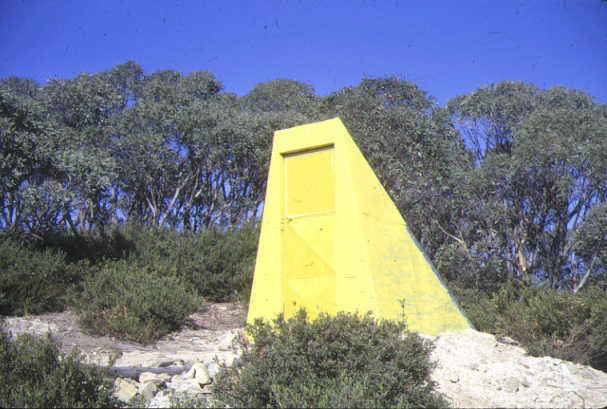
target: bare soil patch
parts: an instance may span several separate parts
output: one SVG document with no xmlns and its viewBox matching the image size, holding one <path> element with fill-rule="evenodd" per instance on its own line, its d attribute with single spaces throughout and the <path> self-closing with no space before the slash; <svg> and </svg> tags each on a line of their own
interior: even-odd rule
<svg viewBox="0 0 607 409">
<path fill-rule="evenodd" d="M 107 355 L 121 355 L 135 351 L 173 354 L 179 351 L 200 352 L 208 352 L 221 347 L 220 343 L 225 343 L 227 334 L 244 327 L 246 320 L 246 310 L 240 303 L 207 303 L 200 311 L 191 315 L 179 331 L 170 333 L 153 343 L 144 345 L 107 336 L 95 336 L 84 331 L 78 324 L 78 316 L 72 311 L 20 317 L 10 317 L 6 319 L 7 327 L 13 334 L 28 333 L 42 335 L 50 330 L 53 338 L 59 343 L 62 351 L 68 353 L 76 346 L 86 356 Z"/>
</svg>

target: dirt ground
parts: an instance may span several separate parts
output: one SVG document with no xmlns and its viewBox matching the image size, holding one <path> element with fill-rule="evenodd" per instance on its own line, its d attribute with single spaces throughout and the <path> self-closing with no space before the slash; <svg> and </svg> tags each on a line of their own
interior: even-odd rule
<svg viewBox="0 0 607 409">
<path fill-rule="evenodd" d="M 77 315 L 71 311 L 66 311 L 59 313 L 49 313 L 41 315 L 20 317 L 10 317 L 6 319 L 7 329 L 14 334 L 27 332 L 41 335 L 50 330 L 53 338 L 59 342 L 62 351 L 68 353 L 76 346 L 83 354 L 90 356 L 101 354 L 122 354 L 138 351 L 142 353 L 151 352 L 173 354 L 181 351 L 196 352 L 211 351 L 217 348 L 218 343 L 232 330 L 245 327 L 246 318 L 246 309 L 238 303 L 207 303 L 200 311 L 191 315 L 182 328 L 178 331 L 170 333 L 153 343 L 144 345 L 118 339 L 108 336 L 96 336 L 86 333 L 79 327 Z"/>
</svg>

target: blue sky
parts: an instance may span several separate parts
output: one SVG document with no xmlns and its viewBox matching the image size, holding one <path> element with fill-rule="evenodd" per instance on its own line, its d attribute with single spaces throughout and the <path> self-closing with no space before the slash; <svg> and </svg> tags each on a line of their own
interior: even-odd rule
<svg viewBox="0 0 607 409">
<path fill-rule="evenodd" d="M 257 83 L 279 78 L 296 79 L 313 85 L 318 94 L 326 95 L 348 85 L 355 85 L 365 76 L 403 75 L 443 103 L 452 97 L 500 80 L 524 80 L 544 88 L 559 85 L 585 90 L 601 103 L 607 103 L 607 2 L 599 0 L 378 0 L 316 1 L 275 0 L 251 1 L 230 0 L 198 1 L 174 0 L 109 0 L 97 1 L 75 0 L 0 0 L 0 78 L 12 75 L 30 78 L 43 82 L 52 77 L 70 78 L 81 72 L 98 72 L 131 59 L 136 61 L 149 73 L 170 67 L 184 73 L 205 69 L 212 71 L 228 91 L 244 96 Z"/>
</svg>

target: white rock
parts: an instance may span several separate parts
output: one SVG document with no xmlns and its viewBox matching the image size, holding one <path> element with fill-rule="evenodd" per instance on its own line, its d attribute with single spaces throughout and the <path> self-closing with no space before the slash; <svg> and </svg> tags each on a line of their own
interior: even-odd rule
<svg viewBox="0 0 607 409">
<path fill-rule="evenodd" d="M 139 394 L 145 401 L 149 401 L 154 398 L 155 395 L 159 389 L 157 385 L 154 382 L 150 381 L 151 382 L 141 383 L 140 382 L 138 390 Z"/>
<path fill-rule="evenodd" d="M 139 383 L 153 382 L 157 384 L 161 384 L 170 381 L 171 377 L 171 376 L 165 373 L 144 372 L 139 375 Z"/>
<path fill-rule="evenodd" d="M 171 407 L 171 400 L 172 390 L 162 390 L 155 395 L 146 406 L 149 408 L 166 408 Z"/>
<path fill-rule="evenodd" d="M 186 380 L 193 379 L 195 376 L 195 369 L 193 364 L 192 367 L 186 372 L 181 374 L 175 375 L 172 379 L 178 378 L 176 379 Z"/>
<path fill-rule="evenodd" d="M 139 392 L 138 385 L 133 381 L 129 379 L 121 378 L 117 378 L 114 385 L 115 387 L 114 395 L 122 402 L 128 404 L 136 397 Z"/>
<path fill-rule="evenodd" d="M 154 367 L 167 367 L 175 364 L 175 359 L 169 357 L 159 356 L 152 365 Z"/>
<path fill-rule="evenodd" d="M 442 334 L 435 338 L 435 347 L 430 358 L 438 364 L 430 377 L 437 383 L 437 389 L 456 407 L 484 408 L 489 407 L 530 407 L 539 408 L 562 407 L 604 407 L 607 403 L 607 374 L 590 368 L 553 358 L 546 357 L 540 358 L 527 356 L 525 350 L 511 342 L 505 344 L 497 341 L 493 335 L 482 333 L 472 330 Z"/>
<path fill-rule="evenodd" d="M 212 379 L 210 377 L 204 364 L 198 362 L 193 365 L 193 368 L 195 368 L 195 374 L 194 378 L 198 383 L 200 386 L 204 386 L 212 383 Z"/>
<path fill-rule="evenodd" d="M 212 378 L 216 378 L 221 368 L 221 366 L 217 363 L 213 361 L 213 362 L 208 363 L 207 367 L 207 371 L 208 375 Z"/>
<path fill-rule="evenodd" d="M 233 346 L 233 341 L 237 334 L 237 330 L 232 330 L 220 336 L 217 341 L 218 345 L 218 349 L 221 351 L 227 351 L 232 350 Z"/>
</svg>

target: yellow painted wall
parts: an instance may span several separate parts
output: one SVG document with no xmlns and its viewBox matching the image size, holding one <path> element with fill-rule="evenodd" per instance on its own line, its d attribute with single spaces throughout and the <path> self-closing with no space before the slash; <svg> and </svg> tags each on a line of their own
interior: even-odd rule
<svg viewBox="0 0 607 409">
<path fill-rule="evenodd" d="M 279 312 L 288 317 L 301 307 L 305 307 L 312 319 L 320 312 L 347 311 L 365 313 L 370 310 L 376 318 L 400 320 L 403 314 L 401 300 L 405 302 L 405 317 L 411 330 L 434 335 L 442 332 L 466 329 L 471 326 L 410 233 L 403 219 L 340 120 L 335 119 L 275 132 L 259 246 L 248 316 L 248 323 L 256 318 L 273 319 Z"/>
</svg>

